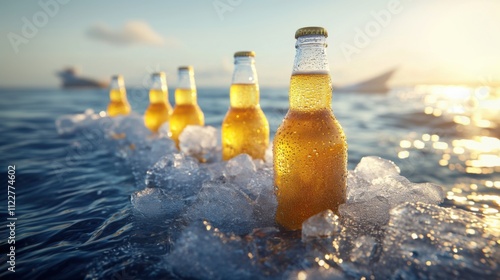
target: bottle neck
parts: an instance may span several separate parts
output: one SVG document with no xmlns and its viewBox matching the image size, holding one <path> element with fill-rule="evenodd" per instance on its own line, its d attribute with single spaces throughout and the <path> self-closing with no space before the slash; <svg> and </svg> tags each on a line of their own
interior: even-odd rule
<svg viewBox="0 0 500 280">
<path fill-rule="evenodd" d="M 187 89 L 196 90 L 196 88 L 194 76 L 194 72 L 191 69 L 187 69 L 183 68 L 178 70 L 178 80 L 179 80 L 177 88 L 180 89 Z"/>
<path fill-rule="evenodd" d="M 296 53 L 290 87 L 290 108 L 295 110 L 306 111 L 324 110 L 325 109 L 331 110 L 331 106 L 332 88 L 328 62 L 326 51 L 327 46 L 325 37 L 320 35 L 309 35 L 298 37 L 296 45 Z"/>
<path fill-rule="evenodd" d="M 245 108 L 258 106 L 260 97 L 258 79 L 255 64 L 255 58 L 250 56 L 243 56 L 241 57 L 235 57 L 235 68 L 233 73 L 232 84 L 230 90 L 230 105 L 234 108 Z"/>
<path fill-rule="evenodd" d="M 179 68 L 178 75 L 179 83 L 175 92 L 175 97 L 176 105 L 197 105 L 197 94 L 194 76 L 194 71 L 190 68 Z"/>
<path fill-rule="evenodd" d="M 126 95 L 126 91 L 123 79 L 121 76 L 115 76 L 114 78 L 113 76 L 110 86 L 110 100 L 113 102 L 126 102 L 127 100 Z"/>
<path fill-rule="evenodd" d="M 156 73 L 152 75 L 152 85 L 149 94 L 150 99 L 150 103 L 165 103 L 168 99 L 168 89 L 166 81 L 166 76 L 162 73 Z"/>
<path fill-rule="evenodd" d="M 241 57 L 236 57 L 234 62 L 235 66 L 232 79 L 232 84 L 258 84 L 258 80 L 255 65 L 255 58 L 250 56 L 243 56 Z"/>
</svg>

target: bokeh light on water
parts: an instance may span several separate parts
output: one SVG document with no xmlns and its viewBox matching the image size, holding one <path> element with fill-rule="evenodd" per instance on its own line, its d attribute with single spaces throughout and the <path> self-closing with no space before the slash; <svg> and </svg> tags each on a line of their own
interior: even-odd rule
<svg viewBox="0 0 500 280">
<path fill-rule="evenodd" d="M 422 85 L 406 91 L 399 91 L 398 96 L 403 100 L 421 101 L 420 106 L 424 114 L 432 118 L 439 119 L 438 125 L 429 131 L 411 132 L 405 138 L 400 140 L 397 155 L 400 160 L 418 162 L 421 157 L 435 160 L 435 168 L 440 168 L 442 173 L 455 179 L 454 183 L 447 191 L 447 198 L 451 204 L 485 216 L 493 228 L 500 228 L 500 197 L 497 193 L 500 188 L 500 142 L 499 138 L 500 132 L 499 124 L 500 120 L 500 90 L 484 86 L 478 87 L 446 86 L 428 86 Z M 422 126 L 429 128 L 433 126 Z"/>
</svg>

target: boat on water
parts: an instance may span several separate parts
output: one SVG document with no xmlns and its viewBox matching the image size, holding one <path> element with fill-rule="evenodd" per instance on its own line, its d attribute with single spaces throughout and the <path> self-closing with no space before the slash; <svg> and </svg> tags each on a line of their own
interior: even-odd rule
<svg viewBox="0 0 500 280">
<path fill-rule="evenodd" d="M 70 67 L 56 73 L 58 77 L 59 76 L 62 80 L 62 87 L 65 88 L 104 88 L 108 87 L 109 83 L 102 81 L 95 80 L 90 78 L 80 77 L 78 72 L 76 68 Z"/>
<path fill-rule="evenodd" d="M 394 68 L 381 74 L 363 81 L 352 84 L 345 86 L 338 87 L 334 87 L 335 92 L 350 92 L 367 93 L 384 94 L 388 92 L 390 88 L 387 84 L 388 81 L 396 71 L 398 69 Z"/>
</svg>

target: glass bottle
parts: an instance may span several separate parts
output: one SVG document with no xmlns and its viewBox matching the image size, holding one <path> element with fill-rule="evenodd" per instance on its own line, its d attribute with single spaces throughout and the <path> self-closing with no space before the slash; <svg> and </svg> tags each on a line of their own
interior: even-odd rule
<svg viewBox="0 0 500 280">
<path fill-rule="evenodd" d="M 344 203 L 346 199 L 347 157 L 347 142 L 342 128 L 334 116 L 331 107 L 332 89 L 326 50 L 327 31 L 320 27 L 307 27 L 297 30 L 295 36 L 296 40 L 296 53 L 289 93 L 289 110 L 277 131 L 273 142 L 274 180 L 278 204 L 276 216 L 276 222 L 284 228 L 292 230 L 301 229 L 302 223 L 311 216 L 325 210 L 330 209 L 337 213 L 339 205 Z"/>
<path fill-rule="evenodd" d="M 114 75 L 112 79 L 110 86 L 110 102 L 107 108 L 107 114 L 111 117 L 122 115 L 127 115 L 131 112 L 131 107 L 127 99 L 126 91 L 124 83 L 123 75 Z"/>
<path fill-rule="evenodd" d="M 187 125 L 197 125 L 204 126 L 204 115 L 197 103 L 197 93 L 194 76 L 194 71 L 192 66 L 178 67 L 178 75 L 179 83 L 175 92 L 175 102 L 176 102 L 170 121 L 170 129 L 171 137 L 175 142 L 179 149 L 179 136 Z"/>
<path fill-rule="evenodd" d="M 268 121 L 261 108 L 259 102 L 260 97 L 259 88 L 255 64 L 255 53 L 252 51 L 243 51 L 234 53 L 235 63 L 235 68 L 233 73 L 232 84 L 230 88 L 230 107 L 226 115 L 222 124 L 222 152 L 223 160 L 228 160 L 240 154 L 245 153 L 256 159 L 264 159 L 265 152 L 269 144 L 269 126 Z"/>
<path fill-rule="evenodd" d="M 168 89 L 166 80 L 166 76 L 164 72 L 152 73 L 152 86 L 149 92 L 150 103 L 144 114 L 144 118 L 145 126 L 149 128 L 152 131 L 156 133 L 162 124 L 168 121 L 172 112 L 172 108 L 168 100 Z"/>
</svg>

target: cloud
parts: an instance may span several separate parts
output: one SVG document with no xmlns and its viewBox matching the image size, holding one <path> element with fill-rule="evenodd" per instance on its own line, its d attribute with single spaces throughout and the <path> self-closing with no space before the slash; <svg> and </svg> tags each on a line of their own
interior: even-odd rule
<svg viewBox="0 0 500 280">
<path fill-rule="evenodd" d="M 104 24 L 97 24 L 93 26 L 87 31 L 87 35 L 91 38 L 103 41 L 111 44 L 118 45 L 143 44 L 155 46 L 163 46 L 176 47 L 180 45 L 179 39 L 171 38 L 164 38 L 152 29 L 146 22 L 140 21 L 127 21 L 119 30 L 115 30 Z"/>
</svg>

